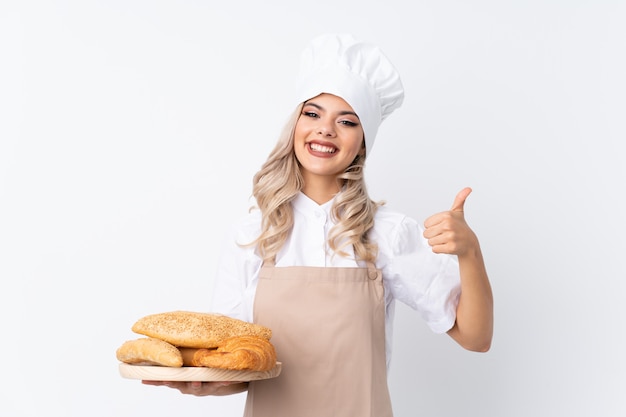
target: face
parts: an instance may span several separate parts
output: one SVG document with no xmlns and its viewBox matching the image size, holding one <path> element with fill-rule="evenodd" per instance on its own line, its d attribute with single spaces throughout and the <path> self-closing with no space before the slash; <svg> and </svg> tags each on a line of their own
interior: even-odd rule
<svg viewBox="0 0 626 417">
<path fill-rule="evenodd" d="M 329 94 L 322 94 L 307 101 L 295 126 L 294 143 L 295 154 L 300 163 L 305 182 L 317 179 L 331 179 L 334 184 L 337 175 L 343 172 L 352 162 L 359 153 L 364 153 L 364 134 L 359 118 L 349 104 L 340 97 Z"/>
</svg>

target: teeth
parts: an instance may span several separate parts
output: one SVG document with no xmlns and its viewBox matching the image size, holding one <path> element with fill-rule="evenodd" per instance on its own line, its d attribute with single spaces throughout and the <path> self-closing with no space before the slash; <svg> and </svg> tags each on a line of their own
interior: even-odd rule
<svg viewBox="0 0 626 417">
<path fill-rule="evenodd" d="M 330 153 L 334 153 L 336 150 L 336 148 L 332 147 L 325 146 L 317 144 L 311 143 L 310 146 L 312 150 L 320 152 Z"/>
</svg>

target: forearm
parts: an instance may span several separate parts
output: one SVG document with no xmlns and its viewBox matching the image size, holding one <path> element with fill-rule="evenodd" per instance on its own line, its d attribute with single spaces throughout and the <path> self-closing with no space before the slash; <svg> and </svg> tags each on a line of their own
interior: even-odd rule
<svg viewBox="0 0 626 417">
<path fill-rule="evenodd" d="M 490 283 L 487 274 L 480 248 L 477 244 L 474 249 L 458 257 L 461 280 L 461 293 L 457 310 L 456 324 L 447 333 L 464 348 L 472 351 L 485 352 L 490 349 L 493 333 L 493 297 Z"/>
</svg>

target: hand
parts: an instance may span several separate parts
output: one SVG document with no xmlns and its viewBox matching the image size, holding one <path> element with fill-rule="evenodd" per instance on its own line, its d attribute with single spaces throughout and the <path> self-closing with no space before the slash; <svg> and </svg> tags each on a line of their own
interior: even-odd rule
<svg viewBox="0 0 626 417">
<path fill-rule="evenodd" d="M 161 386 L 166 386 L 171 388 L 178 389 L 181 393 L 199 396 L 207 396 L 211 395 L 220 396 L 233 394 L 245 391 L 248 384 L 244 382 L 225 381 L 213 382 L 206 382 L 194 381 L 190 382 L 174 381 L 153 381 L 143 380 L 142 383 L 146 385 Z"/>
<path fill-rule="evenodd" d="M 457 194 L 452 206 L 450 210 L 436 214 L 428 218 L 424 223 L 425 230 L 423 236 L 427 239 L 434 253 L 441 253 L 452 254 L 462 256 L 478 245 L 477 237 L 467 224 L 464 218 L 464 205 L 467 198 L 472 191 L 470 187 L 466 187 Z"/>
</svg>

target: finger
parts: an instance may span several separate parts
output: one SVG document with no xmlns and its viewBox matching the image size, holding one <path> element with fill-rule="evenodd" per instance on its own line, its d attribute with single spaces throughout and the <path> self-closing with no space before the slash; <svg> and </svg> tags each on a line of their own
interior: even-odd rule
<svg viewBox="0 0 626 417">
<path fill-rule="evenodd" d="M 425 220 L 423 224 L 425 229 L 425 232 L 440 222 L 439 217 L 441 216 L 436 215 L 432 215 Z M 429 237 L 431 236 L 427 236 L 425 237 Z"/>
<path fill-rule="evenodd" d="M 464 208 L 464 204 L 467 198 L 472 191 L 471 187 L 467 187 L 463 189 L 456 195 L 454 202 L 452 206 L 451 211 L 460 211 L 462 212 Z"/>
<path fill-rule="evenodd" d="M 444 237 L 440 235 L 439 235 L 428 238 L 427 241 L 429 246 L 433 247 L 447 243 Z"/>
</svg>

